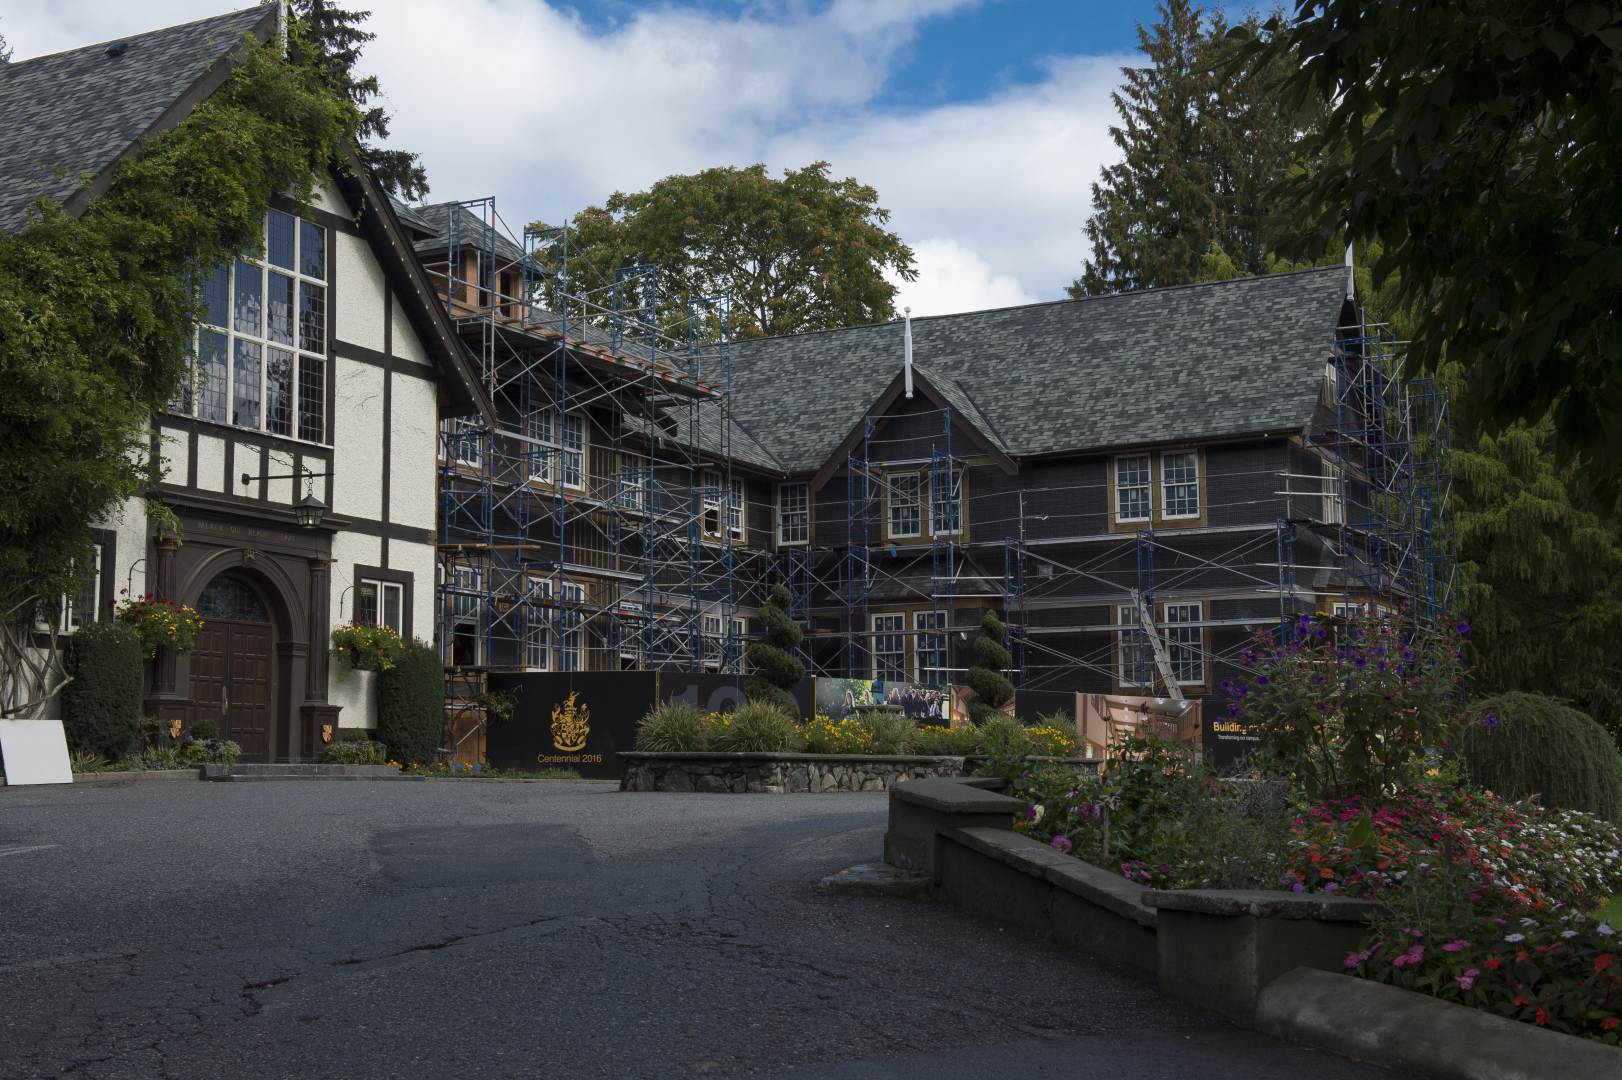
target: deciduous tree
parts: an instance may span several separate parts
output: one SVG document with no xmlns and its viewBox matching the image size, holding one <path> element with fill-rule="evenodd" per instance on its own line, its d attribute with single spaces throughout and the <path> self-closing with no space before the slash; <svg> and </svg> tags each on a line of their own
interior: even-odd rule
<svg viewBox="0 0 1622 1080">
<path fill-rule="evenodd" d="M 852 178 L 832 180 L 827 162 L 817 162 L 775 178 L 761 165 L 712 168 L 696 174 L 666 177 L 642 193 L 614 193 L 601 207 L 589 207 L 574 218 L 569 239 L 568 264 L 571 291 L 609 307 L 615 270 L 635 264 L 656 263 L 661 322 L 680 322 L 689 302 L 726 294 L 731 299 L 733 331 L 737 336 L 780 335 L 870 323 L 894 318 L 896 289 L 885 273 L 915 280 L 912 249 L 885 227 L 890 218 L 875 189 Z M 553 248 L 547 255 L 555 265 L 560 253 Z"/>
</svg>

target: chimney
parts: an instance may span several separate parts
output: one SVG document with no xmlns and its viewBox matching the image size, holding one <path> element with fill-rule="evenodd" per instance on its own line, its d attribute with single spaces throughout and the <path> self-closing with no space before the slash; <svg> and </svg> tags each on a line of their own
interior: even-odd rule
<svg viewBox="0 0 1622 1080">
<path fill-rule="evenodd" d="M 904 383 L 905 397 L 909 400 L 913 398 L 913 348 L 910 312 L 910 306 L 904 308 L 905 321 L 904 328 Z"/>
</svg>

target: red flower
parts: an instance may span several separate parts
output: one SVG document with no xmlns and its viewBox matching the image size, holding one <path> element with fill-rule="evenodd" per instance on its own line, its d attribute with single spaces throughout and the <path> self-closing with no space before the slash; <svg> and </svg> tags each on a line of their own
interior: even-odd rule
<svg viewBox="0 0 1622 1080">
<path fill-rule="evenodd" d="M 1594 971 L 1597 973 L 1602 972 L 1611 967 L 1615 958 L 1613 954 L 1607 953 L 1596 957 L 1594 961 Z"/>
<path fill-rule="evenodd" d="M 1535 1023 L 1540 1026 L 1547 1026 L 1548 1022 L 1548 1016 L 1546 1012 L 1543 1008 L 1538 1008 L 1535 1013 Z"/>
<path fill-rule="evenodd" d="M 1604 1019 L 1600 1025 L 1603 1030 L 1613 1030 L 1622 1025 L 1622 1020 L 1614 1016 Z"/>
<path fill-rule="evenodd" d="M 1489 956 L 1484 962 L 1486 967 L 1490 970 L 1497 970 L 1502 966 L 1502 961 L 1496 956 Z"/>
</svg>

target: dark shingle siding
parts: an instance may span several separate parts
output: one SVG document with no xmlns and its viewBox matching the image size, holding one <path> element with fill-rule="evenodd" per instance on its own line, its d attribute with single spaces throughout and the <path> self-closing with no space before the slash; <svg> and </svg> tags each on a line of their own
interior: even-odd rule
<svg viewBox="0 0 1622 1080">
<path fill-rule="evenodd" d="M 1300 430 L 1310 422 L 1344 298 L 1344 268 L 1333 267 L 1226 282 L 913 320 L 914 360 L 951 399 L 960 397 L 979 414 L 975 424 L 1019 456 L 1270 431 Z M 817 470 L 894 378 L 903 358 L 901 322 L 812 334 L 735 343 L 733 414 L 791 471 Z"/>
<path fill-rule="evenodd" d="M 41 195 L 59 203 L 71 196 L 84 178 L 100 172 L 155 122 L 199 78 L 267 16 L 267 9 L 259 6 L 123 39 L 129 46 L 120 57 L 106 56 L 108 41 L 38 58 L 0 64 L 0 231 L 13 232 L 25 226 L 30 208 Z"/>
</svg>

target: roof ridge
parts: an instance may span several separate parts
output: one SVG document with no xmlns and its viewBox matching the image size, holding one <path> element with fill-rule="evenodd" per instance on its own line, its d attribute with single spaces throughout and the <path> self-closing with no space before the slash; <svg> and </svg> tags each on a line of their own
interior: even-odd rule
<svg viewBox="0 0 1622 1080">
<path fill-rule="evenodd" d="M 272 10 L 272 4 L 261 2 L 181 23 L 174 24 L 136 33 L 117 36 L 106 39 L 23 59 L 16 59 L 5 65 L 0 65 L 0 73 L 9 69 L 14 71 L 33 63 L 107 46 L 117 42 L 130 41 L 199 25 L 205 23 L 224 20 L 257 10 L 263 13 Z"/>
<path fill-rule="evenodd" d="M 1344 263 L 1328 263 L 1319 266 L 1205 282 L 1196 282 L 1170 286 L 1160 286 L 1087 297 L 1073 297 L 957 312 L 911 317 L 912 322 L 937 321 L 998 312 L 1025 310 L 1071 304 L 1118 300 L 1186 290 L 1219 288 L 1295 276 L 1326 273 L 1332 271 L 1344 273 Z M 734 344 L 747 346 L 761 341 L 782 341 L 850 331 L 903 325 L 905 318 L 880 322 L 739 339 Z"/>
</svg>

